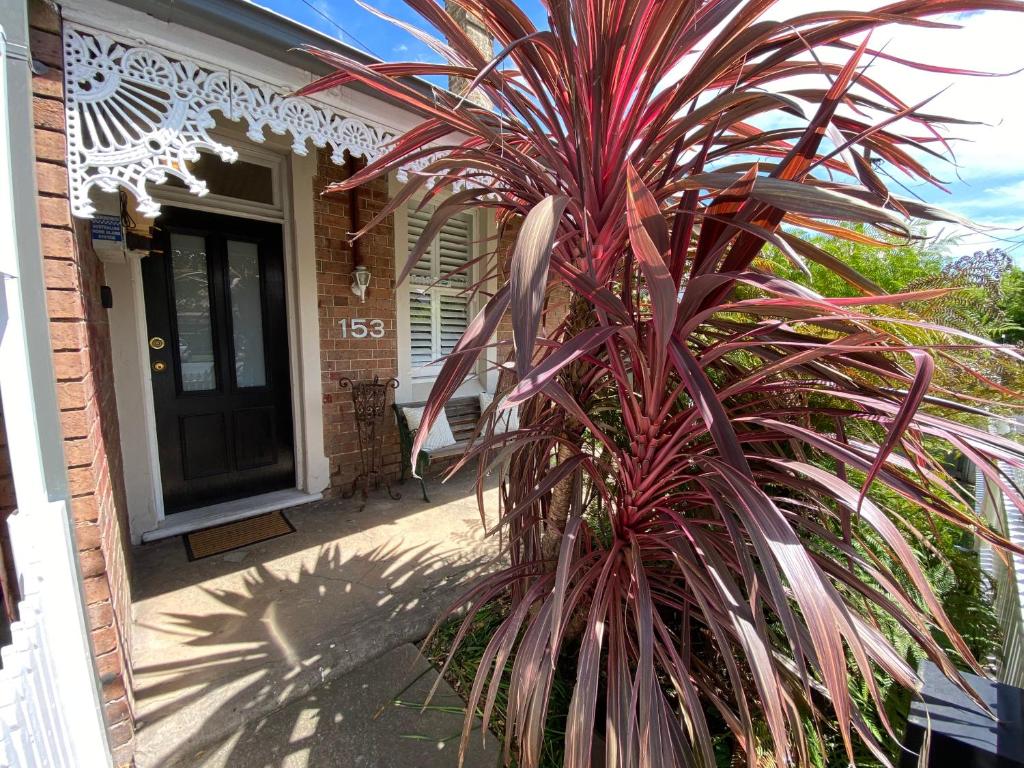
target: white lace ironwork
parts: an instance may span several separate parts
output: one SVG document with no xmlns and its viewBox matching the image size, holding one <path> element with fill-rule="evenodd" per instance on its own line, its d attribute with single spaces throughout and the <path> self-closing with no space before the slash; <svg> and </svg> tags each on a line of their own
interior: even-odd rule
<svg viewBox="0 0 1024 768">
<path fill-rule="evenodd" d="M 87 219 L 95 212 L 88 195 L 93 186 L 110 193 L 122 188 L 136 198 L 141 215 L 155 217 L 161 208 L 147 191 L 147 183 L 163 183 L 169 175 L 177 177 L 198 197 L 207 194 L 206 184 L 189 170 L 189 163 L 198 159 L 200 149 L 212 152 L 228 163 L 237 159 L 237 150 L 212 138 L 209 132 L 215 125 L 215 112 L 233 121 L 246 120 L 249 140 L 263 142 L 265 129 L 279 135 L 290 134 L 294 153 L 306 156 L 309 142 L 319 148 L 330 146 L 334 163 L 343 163 L 345 152 L 372 161 L 397 137 L 395 133 L 307 98 L 289 96 L 229 70 L 221 70 L 182 59 L 173 59 L 153 47 L 128 45 L 107 35 L 64 25 L 65 86 L 69 183 L 73 214 Z M 398 171 L 400 180 L 416 167 Z"/>
</svg>

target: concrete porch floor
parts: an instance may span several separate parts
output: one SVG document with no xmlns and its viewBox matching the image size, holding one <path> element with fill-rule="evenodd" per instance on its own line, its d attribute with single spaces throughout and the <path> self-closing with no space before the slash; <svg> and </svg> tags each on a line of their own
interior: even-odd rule
<svg viewBox="0 0 1024 768">
<path fill-rule="evenodd" d="M 142 546 L 134 552 L 133 594 L 134 630 L 132 656 L 138 725 L 136 760 L 139 768 L 211 765 L 201 755 L 217 752 L 216 766 L 249 766 L 251 758 L 231 760 L 232 743 L 242 748 L 259 734 L 276 734 L 283 741 L 259 766 L 391 765 L 387 760 L 334 756 L 329 763 L 291 754 L 302 751 L 302 739 L 290 742 L 316 722 L 319 729 L 344 728 L 330 718 L 310 718 L 307 705 L 291 729 L 280 723 L 267 728 L 268 713 L 287 718 L 291 703 L 318 699 L 309 692 L 363 666 L 357 676 L 375 668 L 371 661 L 424 636 L 443 609 L 460 596 L 467 579 L 489 568 L 498 547 L 495 539 L 484 540 L 471 473 L 465 472 L 448 484 L 430 483 L 432 503 L 422 502 L 415 482 L 399 487 L 404 497 L 394 502 L 382 491 L 371 494 L 369 501 L 331 499 L 285 511 L 297 532 L 239 550 L 189 563 L 180 537 Z M 420 723 L 429 732 L 393 735 L 450 746 L 421 765 L 455 765 L 461 714 L 439 719 L 435 712 Z M 376 705 L 383 706 L 398 696 L 412 669 L 392 669 L 393 654 L 382 659 Z M 497 509 L 496 490 L 486 493 L 487 509 Z M 405 714 L 398 728 L 417 728 Z M 494 765 L 494 750 L 484 762 Z M 421 666 L 416 674 L 431 674 Z M 336 688 L 345 691 L 344 678 Z"/>
</svg>

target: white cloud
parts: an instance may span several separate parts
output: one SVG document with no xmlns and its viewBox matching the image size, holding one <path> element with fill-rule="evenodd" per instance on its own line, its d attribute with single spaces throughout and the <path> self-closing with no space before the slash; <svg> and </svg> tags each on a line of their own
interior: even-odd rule
<svg viewBox="0 0 1024 768">
<path fill-rule="evenodd" d="M 982 234 L 945 225 L 946 234 L 955 229 L 963 235 L 964 248 L 1007 247 L 1006 239 L 1024 243 L 1024 192 L 1024 79 L 1024 71 L 1004 77 L 977 77 L 920 71 L 880 59 L 873 61 L 868 73 L 909 105 L 936 96 L 922 111 L 981 123 L 977 125 L 954 125 L 945 134 L 950 139 L 957 167 L 939 160 L 929 159 L 925 163 L 936 176 L 951 183 L 951 196 L 929 187 L 914 186 L 912 190 L 932 202 L 975 220 L 986 231 Z M 932 18 L 961 27 L 953 30 L 891 25 L 876 30 L 868 45 L 897 57 L 940 67 L 1008 74 L 1024 68 L 1024 13 L 986 12 Z M 781 0 L 763 17 L 779 21 L 822 10 L 820 0 Z M 843 10 L 871 10 L 884 6 L 884 0 L 845 0 Z M 848 59 L 848 53 L 838 51 L 828 54 L 832 62 Z M 797 87 L 807 87 L 808 78 L 801 78 Z M 910 124 L 913 133 L 920 136 L 920 129 Z M 781 87 L 793 87 L 795 80 Z M 929 231 L 942 229 L 937 225 Z"/>
<path fill-rule="evenodd" d="M 961 176 L 976 178 L 984 174 L 1020 171 L 1024 176 L 1024 153 L 1019 146 L 1019 137 L 1024 134 L 1024 100 L 1018 96 L 1024 91 L 1024 72 L 1004 77 L 974 77 L 917 71 L 888 61 L 878 60 L 872 64 L 869 74 L 889 86 L 897 96 L 912 104 L 938 94 L 926 107 L 927 112 L 980 122 L 984 125 L 955 126 L 950 134 L 962 140 L 954 143 L 957 160 L 962 167 Z M 891 25 L 876 31 L 869 44 L 873 48 L 883 47 L 887 54 L 936 66 L 990 72 L 1007 73 L 1024 68 L 1024 13 L 986 12 L 942 17 L 941 21 L 960 25 L 960 29 L 938 29 Z M 767 16 L 782 19 L 821 9 L 817 0 L 782 0 Z M 853 10 L 868 10 L 879 7 L 877 0 L 850 0 L 842 5 Z"/>
<path fill-rule="evenodd" d="M 994 211 L 1012 209 L 1024 211 L 1024 179 L 1010 184 L 986 187 L 975 196 L 955 198 L 952 205 L 948 206 L 958 212 L 968 216 L 983 216 L 985 211 Z"/>
</svg>

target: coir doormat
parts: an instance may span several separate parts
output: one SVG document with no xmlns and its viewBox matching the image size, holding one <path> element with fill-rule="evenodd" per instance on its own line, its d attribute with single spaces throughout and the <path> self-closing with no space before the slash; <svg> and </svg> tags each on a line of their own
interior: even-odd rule
<svg viewBox="0 0 1024 768">
<path fill-rule="evenodd" d="M 243 520 L 219 525 L 184 535 L 183 537 L 188 558 L 192 561 L 216 555 L 295 532 L 295 528 L 281 511 L 275 511 Z"/>
</svg>

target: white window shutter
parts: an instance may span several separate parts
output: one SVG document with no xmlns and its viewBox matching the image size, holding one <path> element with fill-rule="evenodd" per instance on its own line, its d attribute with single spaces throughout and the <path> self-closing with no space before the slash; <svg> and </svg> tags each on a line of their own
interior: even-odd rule
<svg viewBox="0 0 1024 768">
<path fill-rule="evenodd" d="M 409 293 L 409 304 L 410 350 L 412 367 L 415 375 L 415 369 L 428 365 L 437 357 L 434 353 L 434 346 L 433 297 L 429 292 L 425 293 L 413 288 Z"/>
<path fill-rule="evenodd" d="M 446 279 L 451 286 L 467 287 L 470 283 L 468 269 L 453 275 L 458 270 L 465 267 L 472 258 L 472 220 L 469 214 L 461 214 L 450 219 L 442 228 L 439 237 L 439 261 L 438 276 Z"/>
<path fill-rule="evenodd" d="M 438 295 L 439 303 L 439 312 L 440 354 L 445 355 L 452 351 L 468 325 L 468 301 L 465 296 L 444 294 Z"/>
<path fill-rule="evenodd" d="M 410 206 L 407 215 L 407 254 L 411 253 L 428 225 L 434 209 L 428 205 L 421 210 L 416 210 L 415 206 Z M 410 273 L 410 280 L 411 284 L 430 285 L 436 278 L 434 266 L 434 255 L 436 248 L 433 243 L 418 260 Z"/>
<path fill-rule="evenodd" d="M 472 213 L 463 213 L 449 219 L 410 272 L 408 296 L 409 306 L 410 360 L 413 378 L 422 380 L 435 377 L 441 366 L 432 363 L 452 351 L 469 324 L 470 299 L 461 292 L 472 283 L 471 271 L 467 266 L 473 258 L 474 241 L 473 218 Z M 412 252 L 436 209 L 426 205 L 419 211 L 414 203 L 407 208 L 407 254 Z"/>
</svg>

